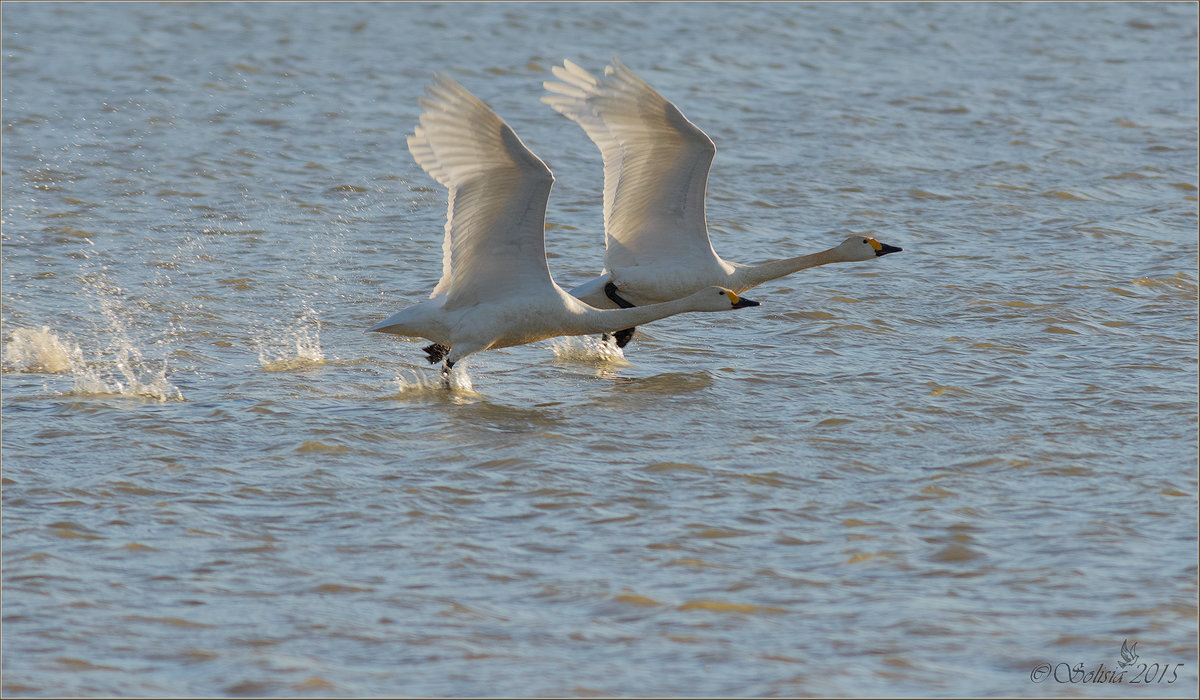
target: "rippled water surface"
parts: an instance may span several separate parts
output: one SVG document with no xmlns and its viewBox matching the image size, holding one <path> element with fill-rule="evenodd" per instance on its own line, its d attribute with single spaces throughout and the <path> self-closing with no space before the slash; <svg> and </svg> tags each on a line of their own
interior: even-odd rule
<svg viewBox="0 0 1200 700">
<path fill-rule="evenodd" d="M 1015 695 L 1194 696 L 1197 691 L 1197 14 L 1196 4 L 144 4 L 5 3 L 3 14 L 3 675 L 4 695 Z M 433 71 L 446 72 L 493 106 L 557 174 L 546 229 L 551 271 L 567 287 L 601 269 L 600 157 L 582 131 L 538 101 L 551 66 L 568 57 L 596 72 L 615 55 L 673 100 L 718 143 L 707 210 L 717 252 L 741 263 L 817 251 L 861 232 L 905 249 L 878 261 L 813 269 L 754 290 L 759 309 L 673 318 L 645 327 L 621 358 L 579 339 L 473 355 L 446 390 L 414 341 L 364 334 L 361 329 L 426 296 L 439 276 L 445 193 L 411 161 L 404 144 Z M 1155 678 L 1151 688 L 1070 681 L 1069 668 L 1118 668 L 1123 640 Z"/>
</svg>

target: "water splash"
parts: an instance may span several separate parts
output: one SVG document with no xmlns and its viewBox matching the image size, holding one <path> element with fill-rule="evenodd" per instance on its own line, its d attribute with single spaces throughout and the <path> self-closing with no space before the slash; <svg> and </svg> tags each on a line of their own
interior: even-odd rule
<svg viewBox="0 0 1200 700">
<path fill-rule="evenodd" d="M 117 357 L 114 365 L 91 364 L 73 369 L 74 386 L 68 395 L 81 396 L 99 396 L 110 395 L 148 398 L 160 401 L 183 400 L 182 392 L 166 378 L 168 370 L 166 360 L 157 368 L 146 362 L 139 351 L 132 347 L 117 348 Z"/>
<path fill-rule="evenodd" d="M 11 340 L 5 346 L 3 367 L 5 372 L 61 374 L 83 365 L 82 350 L 77 346 L 72 346 L 59 339 L 46 325 L 40 329 L 20 328 L 13 331 Z"/>
<path fill-rule="evenodd" d="M 24 373 L 69 374 L 73 381 L 72 389 L 65 395 L 80 396 L 123 396 L 149 398 L 161 401 L 183 399 L 182 392 L 166 379 L 167 367 L 165 359 L 160 367 L 154 367 L 144 359 L 140 351 L 122 336 L 112 351 L 116 356 L 109 361 L 102 352 L 95 361 L 86 361 L 82 348 L 61 339 L 44 325 L 40 330 L 23 328 L 15 330 L 5 349 L 5 372 Z"/>
<path fill-rule="evenodd" d="M 181 330 L 172 323 L 163 324 L 160 318 L 148 316 L 144 309 L 110 278 L 110 266 L 101 264 L 97 267 L 83 267 L 79 278 L 85 291 L 91 294 L 90 306 L 95 312 L 94 330 L 96 358 L 73 369 L 74 387 L 70 394 L 80 396 L 113 395 L 154 399 L 160 401 L 184 399 L 181 391 L 167 379 L 169 354 L 171 339 Z M 161 359 L 147 359 L 141 348 L 156 345 L 162 348 Z"/>
<path fill-rule="evenodd" d="M 473 385 L 469 376 L 461 366 L 452 369 L 448 376 L 414 371 L 395 378 L 397 391 L 393 398 L 407 398 L 426 395 L 440 395 L 448 392 L 453 395 L 464 397 L 476 397 L 481 396 L 473 390 Z"/>
<path fill-rule="evenodd" d="M 550 340 L 549 345 L 557 360 L 575 362 L 601 367 L 612 366 L 627 366 L 632 364 L 625 357 L 622 350 L 612 340 L 603 340 L 590 336 L 567 336 Z"/>
<path fill-rule="evenodd" d="M 288 329 L 280 339 L 257 338 L 259 362 L 264 372 L 284 372 L 310 370 L 326 364 L 326 360 L 320 344 L 320 319 L 315 310 L 304 304 L 299 327 Z"/>
</svg>

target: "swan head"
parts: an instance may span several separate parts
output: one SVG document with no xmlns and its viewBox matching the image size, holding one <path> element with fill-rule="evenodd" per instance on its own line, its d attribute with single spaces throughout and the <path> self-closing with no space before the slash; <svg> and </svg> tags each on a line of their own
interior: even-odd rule
<svg viewBox="0 0 1200 700">
<path fill-rule="evenodd" d="M 721 311 L 758 306 L 760 303 L 739 296 L 731 290 L 721 287 L 713 286 L 691 295 L 697 311 Z"/>
<path fill-rule="evenodd" d="M 872 237 L 858 236 L 850 236 L 834 249 L 841 260 L 848 261 L 860 261 L 873 259 L 891 253 L 902 251 L 902 248 L 881 243 Z"/>
</svg>

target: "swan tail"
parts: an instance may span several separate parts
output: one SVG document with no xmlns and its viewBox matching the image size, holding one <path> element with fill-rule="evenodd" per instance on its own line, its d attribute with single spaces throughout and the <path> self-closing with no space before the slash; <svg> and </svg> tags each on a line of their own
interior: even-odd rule
<svg viewBox="0 0 1200 700">
<path fill-rule="evenodd" d="M 605 272 L 600 275 L 570 290 L 569 294 L 592 306 L 599 308 L 609 308 L 610 301 L 604 292 L 604 288 L 611 280 L 611 273 Z"/>
</svg>

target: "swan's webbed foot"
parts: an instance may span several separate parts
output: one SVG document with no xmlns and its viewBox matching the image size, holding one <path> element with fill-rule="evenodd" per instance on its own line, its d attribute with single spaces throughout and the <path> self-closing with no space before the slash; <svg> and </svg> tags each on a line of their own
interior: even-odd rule
<svg viewBox="0 0 1200 700">
<path fill-rule="evenodd" d="M 636 330 L 636 327 L 620 330 L 613 334 L 618 348 L 624 348 L 631 340 Z"/>
<path fill-rule="evenodd" d="M 422 348 L 427 355 L 429 364 L 436 364 L 444 360 L 450 351 L 450 347 L 438 343 L 434 343 Z"/>
</svg>

